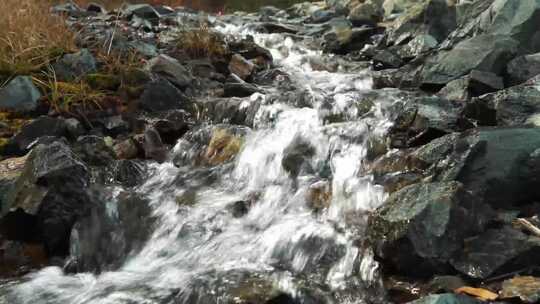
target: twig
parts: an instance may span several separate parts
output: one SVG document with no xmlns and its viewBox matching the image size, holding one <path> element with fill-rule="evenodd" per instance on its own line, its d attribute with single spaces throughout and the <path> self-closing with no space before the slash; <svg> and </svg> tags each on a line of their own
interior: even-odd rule
<svg viewBox="0 0 540 304">
<path fill-rule="evenodd" d="M 514 224 L 520 226 L 531 233 L 535 236 L 540 237 L 540 228 L 539 228 L 533 224 L 528 220 L 524 218 L 518 218 L 514 220 Z"/>
</svg>

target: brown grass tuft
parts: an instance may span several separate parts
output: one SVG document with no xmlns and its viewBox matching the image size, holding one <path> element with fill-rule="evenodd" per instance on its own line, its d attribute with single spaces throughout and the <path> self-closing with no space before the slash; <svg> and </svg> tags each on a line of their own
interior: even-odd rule
<svg viewBox="0 0 540 304">
<path fill-rule="evenodd" d="M 213 58 L 222 56 L 227 53 L 226 44 L 225 42 L 219 34 L 213 31 L 206 25 L 202 25 L 196 29 L 188 29 L 180 33 L 176 40 L 176 45 L 177 51 L 183 53 L 192 58 L 206 58 L 208 57 Z"/>
<path fill-rule="evenodd" d="M 28 74 L 36 71 L 48 65 L 51 61 L 66 52 L 75 51 L 75 34 L 68 27 L 62 17 L 51 15 L 50 10 L 50 2 L 45 0 L 1 0 L 0 5 L 0 11 L 4 12 L 0 22 L 0 77 L 5 78 L 18 74 Z"/>
</svg>

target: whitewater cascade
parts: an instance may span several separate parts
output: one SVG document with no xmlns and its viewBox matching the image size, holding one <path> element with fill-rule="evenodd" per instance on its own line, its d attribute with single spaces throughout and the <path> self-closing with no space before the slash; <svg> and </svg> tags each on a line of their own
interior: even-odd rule
<svg viewBox="0 0 540 304">
<path fill-rule="evenodd" d="M 156 221 L 149 239 L 141 250 L 130 255 L 119 269 L 98 274 L 84 273 L 67 275 L 59 267 L 48 267 L 3 287 L 1 292 L 4 303 L 26 304 L 199 303 L 226 303 L 236 296 L 233 289 L 250 280 L 262 286 L 268 282 L 272 288 L 306 303 L 318 297 L 338 303 L 363 303 L 366 289 L 380 283 L 372 253 L 362 247 L 361 240 L 367 214 L 382 203 L 386 196 L 381 186 L 375 185 L 365 166 L 369 140 L 382 137 L 390 126 L 386 110 L 395 101 L 391 98 L 376 98 L 370 113 L 359 113 L 356 102 L 372 91 L 369 72 L 355 73 L 319 71 L 313 69 L 306 58 L 327 55 L 308 49 L 285 35 L 248 33 L 254 36 L 257 43 L 270 49 L 277 65 L 289 74 L 293 83 L 309 92 L 313 107 L 296 107 L 294 101 L 274 103 L 264 94 L 255 94 L 245 99 L 246 106 L 257 101 L 261 105 L 255 117 L 254 128 L 245 137 L 241 151 L 232 164 L 213 169 L 218 176 L 213 182 L 191 189 L 198 176 L 191 167 L 175 167 L 171 161 L 151 165 L 149 177 L 142 186 L 127 190 L 144 195 L 149 201 Z M 315 149 L 309 160 L 311 170 L 301 170 L 295 178 L 284 170 L 282 163 L 285 149 L 299 139 Z M 329 208 L 316 212 L 306 204 L 306 196 L 315 187 L 323 187 L 331 195 Z M 250 210 L 243 217 L 234 217 L 228 210 L 231 203 L 244 200 L 252 197 Z M 116 196 L 126 189 L 111 188 L 108 212 L 114 219 Z M 229 25 L 218 29 L 226 34 L 247 35 L 247 31 L 240 27 Z M 194 193 L 194 204 L 179 205 L 176 198 L 188 192 Z M 344 118 L 338 122 L 331 122 L 324 119 L 330 113 Z M 180 185 L 177 181 L 187 175 L 193 182 Z M 172 153 L 182 153 L 182 138 Z"/>
</svg>

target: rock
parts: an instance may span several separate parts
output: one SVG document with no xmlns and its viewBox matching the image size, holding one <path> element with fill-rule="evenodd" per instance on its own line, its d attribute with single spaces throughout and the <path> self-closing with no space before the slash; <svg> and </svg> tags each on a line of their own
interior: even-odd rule
<svg viewBox="0 0 540 304">
<path fill-rule="evenodd" d="M 332 188 L 330 182 L 325 180 L 314 183 L 309 186 L 307 196 L 306 198 L 307 206 L 311 209 L 315 211 L 319 211 L 329 207 L 332 199 Z"/>
<path fill-rule="evenodd" d="M 24 225 L 28 232 L 39 231 L 33 236 L 43 243 L 49 256 L 65 256 L 68 250 L 69 236 L 72 227 L 75 221 L 91 204 L 90 199 L 86 191 L 90 175 L 87 168 L 73 152 L 64 144 L 60 142 L 54 142 L 48 145 L 38 145 L 31 151 L 22 173 L 8 193 L 6 201 L 2 208 L 3 220 L 11 216 L 16 216 L 21 220 L 17 229 Z"/>
<path fill-rule="evenodd" d="M 79 120 L 75 118 L 69 118 L 65 120 L 66 131 L 69 138 L 75 139 L 85 134 L 86 130 Z"/>
<path fill-rule="evenodd" d="M 473 96 L 477 96 L 503 89 L 504 88 L 503 79 L 499 77 L 493 73 L 476 70 L 472 70 L 469 76 L 469 89 Z"/>
<path fill-rule="evenodd" d="M 434 96 L 420 97 L 411 97 L 406 98 L 410 101 L 403 103 L 396 103 L 393 109 L 394 115 L 394 124 L 389 133 L 391 147 L 409 147 L 422 145 L 434 139 L 449 133 L 457 129 L 465 128 L 461 124 L 460 117 L 461 105 Z"/>
<path fill-rule="evenodd" d="M 529 303 L 537 303 L 540 299 L 540 279 L 535 277 L 529 276 L 518 276 L 511 279 L 504 281 L 502 285 L 501 298 L 518 298 L 522 301 Z"/>
<path fill-rule="evenodd" d="M 476 101 L 495 111 L 497 124 L 501 126 L 508 126 L 531 125 L 537 126 L 540 125 L 539 117 L 540 113 L 540 91 L 537 89 L 540 82 L 540 77 L 536 77 L 523 84 L 479 97 Z"/>
<path fill-rule="evenodd" d="M 155 129 L 150 127 L 145 130 L 144 135 L 144 142 L 143 147 L 146 158 L 155 160 L 160 163 L 164 162 L 167 159 L 168 153 L 166 146 L 163 143 L 159 134 Z"/>
<path fill-rule="evenodd" d="M 461 278 L 457 276 L 435 276 L 429 283 L 429 288 L 430 292 L 434 293 L 445 292 L 453 292 L 457 289 L 462 287 L 467 286 L 467 283 Z"/>
<path fill-rule="evenodd" d="M 456 27 L 456 13 L 454 5 L 449 7 L 446 0 L 429 0 L 416 2 L 402 15 L 393 22 L 387 31 L 387 45 L 397 45 L 404 44 L 415 37 L 422 35 L 430 35 L 438 41 L 443 41 Z"/>
<path fill-rule="evenodd" d="M 423 34 L 415 37 L 411 40 L 405 45 L 401 46 L 397 49 L 397 53 L 404 61 L 408 61 L 413 59 L 436 48 L 439 44 L 437 40 L 432 36 L 428 34 Z"/>
<path fill-rule="evenodd" d="M 144 163 L 140 161 L 132 160 L 121 160 L 115 163 L 114 170 L 114 180 L 116 181 L 125 187 L 134 187 L 143 183 L 146 176 L 146 167 Z"/>
<path fill-rule="evenodd" d="M 96 128 L 100 127 L 103 133 L 114 137 L 119 136 L 117 135 L 128 133 L 130 129 L 128 122 L 123 119 L 121 115 L 115 115 L 111 116 L 100 117 L 96 119 L 91 120 L 92 125 Z"/>
<path fill-rule="evenodd" d="M 478 96 L 503 89 L 504 87 L 503 79 L 493 73 L 475 70 L 472 70 L 469 75 L 451 81 L 438 92 L 438 96 L 442 96 L 451 100 L 463 101 L 467 101 L 472 97 Z"/>
<path fill-rule="evenodd" d="M 526 55 L 515 58 L 508 63 L 507 68 L 508 77 L 508 81 L 510 85 L 515 85 L 520 84 L 540 74 L 540 52 L 535 54 Z"/>
<path fill-rule="evenodd" d="M 282 166 L 286 172 L 288 172 L 292 177 L 296 177 L 306 166 L 309 166 L 309 161 L 315 153 L 315 147 L 312 146 L 310 142 L 305 139 L 300 137 L 295 137 L 291 142 L 283 151 Z"/>
<path fill-rule="evenodd" d="M 80 137 L 74 145 L 73 150 L 78 157 L 85 163 L 92 166 L 106 166 L 110 164 L 115 159 L 115 155 L 113 150 L 106 144 L 104 138 L 97 136 L 90 135 Z"/>
<path fill-rule="evenodd" d="M 253 74 L 255 67 L 253 63 L 248 61 L 240 55 L 236 54 L 234 54 L 231 59 L 229 63 L 229 70 L 243 80 L 247 79 Z"/>
<path fill-rule="evenodd" d="M 120 87 L 121 83 L 121 79 L 115 75 L 111 75 L 96 73 L 86 75 L 85 79 L 89 86 L 94 89 L 101 90 L 106 90 L 115 91 Z"/>
<path fill-rule="evenodd" d="M 185 88 L 189 86 L 193 82 L 193 77 L 190 71 L 185 67 L 177 60 L 173 58 L 166 55 L 160 55 L 152 59 L 147 63 L 146 69 L 163 77 L 170 81 L 171 83 L 180 88 Z"/>
<path fill-rule="evenodd" d="M 137 158 L 139 154 L 140 154 L 139 149 L 136 143 L 131 137 L 127 139 L 119 142 L 114 145 L 113 149 L 115 153 L 117 159 L 132 159 Z"/>
<path fill-rule="evenodd" d="M 182 110 L 174 110 L 172 111 L 168 111 L 156 118 L 151 121 L 151 124 L 158 132 L 164 143 L 172 145 L 176 144 L 177 140 L 186 133 L 189 129 L 192 123 L 189 114 Z"/>
<path fill-rule="evenodd" d="M 209 98 L 201 102 L 201 101 L 197 104 L 204 110 L 200 111 L 205 114 L 205 118 L 208 119 L 214 123 L 227 123 L 252 127 L 257 112 L 260 106 L 260 100 L 257 98 L 236 98 Z"/>
<path fill-rule="evenodd" d="M 145 85 L 143 93 L 138 101 L 138 103 L 141 109 L 151 112 L 156 112 L 177 109 L 183 109 L 187 111 L 191 111 L 191 101 L 181 91 L 166 80 L 156 80 L 158 81 L 151 82 Z"/>
<path fill-rule="evenodd" d="M 8 154 L 21 155 L 25 154 L 29 149 L 32 143 L 41 137 L 46 136 L 53 136 L 62 137 L 67 135 L 67 127 L 65 121 L 60 118 L 54 118 L 46 116 L 42 116 L 22 127 L 21 131 L 11 138 L 4 152 Z"/>
<path fill-rule="evenodd" d="M 352 24 L 347 19 L 341 18 L 334 18 L 329 22 L 330 30 L 326 32 L 323 36 L 323 41 L 322 46 L 324 51 L 329 52 L 337 53 L 342 52 L 342 49 L 351 41 L 352 37 Z"/>
<path fill-rule="evenodd" d="M 431 295 L 427 296 L 415 301 L 409 302 L 411 304 L 478 304 L 483 303 L 478 300 L 464 295 L 459 295 L 451 293 L 443 294 Z"/>
<path fill-rule="evenodd" d="M 249 202 L 245 201 L 236 201 L 238 202 L 234 202 L 228 206 L 227 207 L 227 208 L 231 213 L 234 218 L 240 218 L 247 214 L 249 212 L 250 204 Z"/>
<path fill-rule="evenodd" d="M 256 93 L 262 93 L 261 89 L 254 85 L 246 82 L 241 79 L 237 76 L 232 73 L 227 81 L 224 86 L 224 93 L 223 97 L 248 97 Z"/>
<path fill-rule="evenodd" d="M 518 45 L 517 41 L 505 36 L 489 35 L 479 35 L 463 41 L 459 43 L 452 49 L 448 51 L 442 51 L 437 55 L 427 60 L 421 73 L 422 85 L 426 87 L 441 87 L 451 81 L 467 74 L 472 70 L 476 70 L 493 73 L 497 75 L 501 75 L 505 68 L 507 62 L 516 54 Z"/>
<path fill-rule="evenodd" d="M 13 186 L 18 177 L 22 174 L 26 160 L 27 160 L 27 156 L 16 158 L 11 158 L 4 160 L 0 161 L 0 209 L 5 205 L 7 199 L 7 195 L 9 191 Z"/>
<path fill-rule="evenodd" d="M 519 208 L 520 205 L 538 200 L 540 196 L 540 190 L 537 191 L 538 175 L 536 164 L 540 161 L 540 129 L 534 128 L 499 128 L 497 129 L 476 129 L 468 131 L 459 136 L 450 134 L 434 141 L 419 149 L 414 153 L 415 157 L 431 165 L 433 170 L 431 174 L 434 181 L 447 181 L 456 180 L 464 184 L 464 187 L 478 198 L 479 202 L 483 202 L 497 209 L 506 209 Z"/>
<path fill-rule="evenodd" d="M 311 23 L 323 23 L 328 21 L 332 19 L 333 18 L 337 17 L 337 14 L 335 10 L 331 9 L 320 9 L 313 12 L 310 17 L 311 19 Z"/>
<path fill-rule="evenodd" d="M 348 18 L 354 26 L 360 26 L 366 24 L 370 25 L 374 25 L 381 21 L 383 17 L 383 13 L 382 9 L 379 4 L 373 2 L 375 1 L 368 0 L 364 2 L 360 3 L 351 9 L 349 13 Z"/>
<path fill-rule="evenodd" d="M 257 23 L 251 24 L 250 29 L 256 32 L 269 33 L 271 34 L 276 33 L 295 34 L 299 31 L 299 27 L 287 24 L 285 24 L 274 22 L 259 22 L 261 23 Z"/>
<path fill-rule="evenodd" d="M 42 245 L 37 243 L 27 243 L 11 241 L 5 241 L 0 244 L 0 263 L 2 266 L 0 269 L 1 272 L 0 277 L 18 277 L 33 269 L 38 269 L 48 264 L 48 259 Z"/>
<path fill-rule="evenodd" d="M 231 41 L 228 45 L 231 52 L 240 55 L 246 59 L 252 61 L 257 62 L 261 62 L 263 67 L 271 65 L 273 58 L 270 51 L 256 44 L 252 36 L 248 36 L 248 37 L 238 41 Z"/>
<path fill-rule="evenodd" d="M 146 20 L 151 23 L 152 26 L 158 26 L 159 24 L 160 15 L 151 5 L 147 4 L 132 4 L 126 5 L 123 9 L 123 15 L 130 20 L 135 16 L 140 18 Z"/>
<path fill-rule="evenodd" d="M 224 124 L 215 124 L 217 125 L 201 126 L 189 131 L 180 139 L 174 150 L 175 153 L 173 161 L 176 166 L 180 167 L 188 165 L 195 166 L 210 166 L 225 163 L 233 159 L 240 150 L 243 143 L 243 139 L 250 130 L 246 127 Z"/>
<path fill-rule="evenodd" d="M 87 12 L 90 12 L 98 14 L 106 14 L 107 12 L 105 8 L 101 5 L 96 3 L 89 3 L 86 9 Z"/>
<path fill-rule="evenodd" d="M 90 73 L 97 72 L 96 61 L 94 57 L 88 49 L 83 49 L 78 52 L 73 54 L 67 54 L 65 55 L 52 65 L 55 72 L 56 78 L 60 81 L 72 81 L 80 78 Z"/>
<path fill-rule="evenodd" d="M 42 97 L 40 92 L 33 83 L 30 77 L 26 76 L 17 76 L 7 84 L 7 85 L 0 89 L 0 111 L 12 111 L 17 112 L 32 111 L 36 109 L 38 105 L 38 100 Z"/>
<path fill-rule="evenodd" d="M 491 212 L 489 208 L 476 200 L 460 182 L 448 182 L 417 184 L 408 186 L 392 194 L 383 205 L 369 218 L 368 231 L 369 240 L 375 245 L 377 255 L 382 258 L 401 273 L 424 276 L 444 271 L 444 265 L 451 259 L 453 255 L 462 250 L 462 240 L 476 234 L 483 229 L 490 217 Z"/>
<path fill-rule="evenodd" d="M 540 251 L 540 238 L 527 235 L 519 231 L 509 227 L 505 227 L 497 229 L 490 229 L 474 238 L 466 241 L 464 245 L 466 249 L 463 252 L 452 259 L 451 264 L 460 272 L 474 278 L 484 279 L 500 273 L 506 273 L 515 271 L 538 264 L 536 257 Z"/>
<path fill-rule="evenodd" d="M 378 70 L 392 68 L 398 68 L 403 65 L 403 62 L 399 56 L 390 51 L 386 50 L 380 50 L 382 51 L 378 51 L 372 59 L 373 61 L 373 68 L 374 70 Z"/>
</svg>

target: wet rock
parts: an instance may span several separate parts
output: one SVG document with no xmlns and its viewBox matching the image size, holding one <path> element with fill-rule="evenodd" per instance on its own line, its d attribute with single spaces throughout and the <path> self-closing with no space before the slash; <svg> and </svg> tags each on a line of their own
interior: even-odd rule
<svg viewBox="0 0 540 304">
<path fill-rule="evenodd" d="M 382 51 L 378 51 L 372 59 L 373 61 L 373 66 L 374 70 L 378 70 L 392 68 L 398 68 L 403 65 L 403 62 L 399 56 L 388 50 L 380 50 Z"/>
<path fill-rule="evenodd" d="M 151 121 L 151 124 L 158 132 L 164 143 L 172 145 L 176 144 L 177 140 L 188 131 L 192 123 L 191 120 L 190 115 L 186 112 L 182 110 L 175 110 L 171 111 L 167 111 L 164 115 L 160 115 L 156 118 Z"/>
<path fill-rule="evenodd" d="M 535 54 L 525 55 L 516 58 L 508 62 L 507 69 L 508 77 L 508 81 L 510 85 L 517 85 L 525 82 L 535 76 L 540 74 L 540 52 Z"/>
<path fill-rule="evenodd" d="M 139 149 L 136 142 L 131 138 L 129 138 L 115 144 L 113 147 L 113 151 L 115 152 L 116 158 L 121 159 L 132 159 L 137 158 L 140 153 Z"/>
<path fill-rule="evenodd" d="M 87 12 L 90 12 L 98 14 L 106 14 L 107 12 L 105 8 L 101 5 L 96 3 L 89 3 L 86 9 Z"/>
<path fill-rule="evenodd" d="M 319 181 L 309 186 L 309 187 L 306 199 L 308 207 L 316 212 L 329 207 L 332 199 L 332 189 L 331 185 L 329 181 L 323 180 L 324 181 Z"/>
<path fill-rule="evenodd" d="M 104 134 L 109 135 L 115 137 L 121 134 L 128 133 L 130 129 L 128 123 L 123 119 L 121 115 L 115 115 L 111 116 L 101 117 L 91 120 L 92 125 L 96 128 L 100 128 Z"/>
<path fill-rule="evenodd" d="M 383 206 L 378 209 L 369 219 L 368 232 L 369 238 L 375 246 L 377 255 L 389 263 L 400 272 L 405 272 L 410 275 L 425 276 L 435 272 L 444 271 L 444 264 L 448 262 L 453 255 L 463 249 L 462 240 L 479 232 L 485 226 L 490 215 L 490 209 L 478 201 L 458 182 L 435 183 L 417 184 L 405 187 L 391 195 Z"/>
<path fill-rule="evenodd" d="M 78 79 L 90 73 L 96 72 L 97 68 L 95 59 L 88 49 L 83 49 L 78 52 L 73 54 L 67 54 L 65 55 L 55 63 L 53 64 L 53 68 L 55 72 L 56 78 L 60 81 L 70 81 Z"/>
<path fill-rule="evenodd" d="M 3 208 L 4 204 L 7 199 L 7 195 L 9 191 L 14 184 L 17 179 L 22 173 L 27 157 L 28 156 L 16 158 L 11 158 L 4 160 L 0 161 L 0 208 Z"/>
<path fill-rule="evenodd" d="M 272 33 L 281 33 L 296 34 L 299 30 L 299 28 L 295 26 L 287 24 L 283 24 L 275 22 L 262 22 L 260 23 L 252 24 L 251 27 L 254 31 L 258 32 L 274 34 Z"/>
<path fill-rule="evenodd" d="M 523 301 L 527 303 L 537 303 L 540 299 L 540 279 L 535 277 L 529 276 L 518 276 L 511 279 L 504 281 L 502 285 L 501 298 L 518 298 Z"/>
<path fill-rule="evenodd" d="M 421 74 L 422 81 L 422 85 L 427 88 L 434 87 L 441 87 L 452 80 L 456 79 L 467 74 L 473 70 L 483 71 L 501 75 L 505 68 L 506 64 L 517 52 L 518 42 L 506 36 L 494 35 L 479 35 L 463 41 L 459 43 L 452 49 L 448 51 L 442 51 L 437 55 L 428 59 Z"/>
<path fill-rule="evenodd" d="M 465 76 L 449 82 L 436 94 L 449 100 L 460 101 L 465 101 L 469 100 L 472 96 L 469 90 L 469 77 Z"/>
<path fill-rule="evenodd" d="M 433 166 L 433 180 L 442 181 L 456 180 L 462 182 L 467 190 L 472 192 L 479 199 L 497 209 L 502 208 L 510 209 L 540 198 L 540 191 L 536 191 L 538 182 L 536 164 L 538 160 L 538 149 L 540 149 L 540 129 L 534 128 L 501 128 L 497 129 L 487 129 L 471 130 L 459 136 L 453 134 L 447 135 L 421 148 L 415 152 L 415 156 Z"/>
<path fill-rule="evenodd" d="M 460 123 L 460 117 L 461 105 L 433 96 L 426 97 L 418 97 L 411 102 L 410 101 L 403 104 L 397 104 L 394 106 L 395 118 L 393 119 L 394 125 L 390 131 L 391 147 L 407 147 L 423 145 L 434 139 L 442 136 L 462 127 Z"/>
<path fill-rule="evenodd" d="M 48 264 L 48 259 L 42 245 L 38 243 L 27 243 L 11 241 L 5 241 L 0 244 L 0 277 L 7 276 L 5 277 L 14 276 L 20 276 L 25 274 L 33 269 L 37 269 Z"/>
<path fill-rule="evenodd" d="M 227 81 L 224 86 L 224 93 L 223 97 L 248 97 L 256 93 L 263 92 L 258 87 L 252 84 L 246 82 L 241 79 L 237 76 L 232 73 Z"/>
<path fill-rule="evenodd" d="M 296 137 L 283 151 L 282 166 L 286 172 L 288 172 L 291 176 L 296 177 L 302 170 L 304 166 L 309 166 L 309 161 L 311 157 L 315 154 L 315 149 L 310 142 L 305 139 L 300 137 Z"/>
<path fill-rule="evenodd" d="M 354 26 L 358 26 L 366 24 L 370 25 L 374 25 L 381 21 L 383 17 L 383 12 L 380 4 L 375 1 L 368 0 L 358 4 L 351 9 L 349 13 L 348 18 Z"/>
<path fill-rule="evenodd" d="M 231 52 L 238 54 L 248 60 L 253 60 L 253 61 L 262 63 L 262 67 L 271 65 L 273 58 L 270 51 L 260 46 L 255 43 L 253 37 L 249 36 L 248 37 L 238 41 L 229 42 L 229 48 Z"/>
<path fill-rule="evenodd" d="M 7 85 L 0 89 L 0 110 L 5 111 L 13 111 L 18 112 L 31 111 L 35 110 L 38 105 L 38 100 L 42 97 L 40 92 L 33 83 L 30 77 L 26 76 L 17 76 L 7 84 Z"/>
<path fill-rule="evenodd" d="M 69 118 L 65 120 L 66 130 L 67 133 L 69 138 L 71 138 L 75 139 L 85 134 L 86 133 L 86 129 L 85 128 L 78 119 L 74 118 Z"/>
<path fill-rule="evenodd" d="M 495 111 L 497 124 L 503 126 L 535 125 L 534 126 L 540 125 L 539 119 L 540 111 L 540 92 L 538 89 L 538 83 L 540 83 L 540 77 L 536 77 L 521 85 L 513 87 L 497 92 L 479 97 L 477 101 L 485 105 L 489 108 Z"/>
<path fill-rule="evenodd" d="M 233 55 L 230 62 L 229 63 L 229 70 L 243 80 L 245 80 L 249 78 L 253 73 L 255 68 L 255 66 L 252 62 L 248 61 L 240 55 L 236 54 L 234 55 Z"/>
<path fill-rule="evenodd" d="M 187 132 L 179 141 L 177 145 L 174 149 L 175 153 L 173 161 L 175 165 L 179 167 L 187 165 L 204 166 L 215 165 L 229 161 L 239 152 L 242 145 L 243 137 L 249 132 L 248 128 L 239 126 L 224 124 L 217 124 L 209 126 L 201 126 Z"/>
<path fill-rule="evenodd" d="M 69 233 L 76 219 L 88 208 L 90 201 L 85 190 L 89 182 L 89 172 L 87 168 L 73 152 L 64 144 L 60 142 L 54 142 L 48 145 L 37 145 L 30 154 L 24 168 L 23 172 L 9 192 L 5 203 L 2 207 L 2 214 L 4 219 L 9 216 L 18 213 L 34 220 L 34 226 L 24 227 L 30 231 L 40 231 L 34 236 L 44 243 L 49 256 L 66 255 L 68 248 Z"/>
<path fill-rule="evenodd" d="M 152 59 L 148 62 L 146 68 L 150 71 L 159 75 L 170 81 L 171 83 L 180 88 L 185 88 L 189 86 L 193 81 L 193 77 L 190 71 L 185 67 L 177 60 L 173 58 L 166 55 L 160 55 Z"/>
<path fill-rule="evenodd" d="M 146 158 L 155 160 L 159 162 L 163 162 L 167 159 L 168 153 L 166 146 L 163 143 L 159 134 L 155 129 L 150 127 L 145 130 L 144 135 L 144 142 L 143 147 Z"/>
<path fill-rule="evenodd" d="M 245 201 L 237 201 L 227 206 L 227 208 L 231 213 L 234 218 L 240 218 L 247 214 L 249 212 L 250 204 L 249 202 Z"/>
<path fill-rule="evenodd" d="M 54 118 L 46 116 L 41 116 L 23 127 L 22 127 L 21 131 L 11 138 L 8 144 L 5 148 L 4 152 L 8 154 L 22 155 L 29 151 L 31 144 L 41 137 L 50 136 L 62 137 L 67 135 L 67 127 L 65 121 L 60 118 Z"/>
<path fill-rule="evenodd" d="M 260 101 L 256 98 L 209 98 L 197 104 L 203 108 L 202 112 L 206 118 L 215 123 L 228 123 L 252 127 L 256 113 L 260 106 Z"/>
<path fill-rule="evenodd" d="M 387 31 L 387 43 L 390 45 L 397 45 L 404 44 L 415 37 L 421 35 L 429 35 L 433 37 L 438 41 L 443 41 L 456 27 L 456 16 L 455 7 L 449 6 L 445 0 L 429 0 L 415 3 L 412 7 L 405 11 L 405 13 L 395 20 Z"/>
<path fill-rule="evenodd" d="M 146 175 L 146 169 L 145 165 L 141 161 L 133 160 L 121 160 L 115 163 L 114 170 L 114 180 L 118 182 L 122 185 L 126 187 L 133 187 L 142 184 Z"/>
<path fill-rule="evenodd" d="M 451 264 L 460 272 L 474 278 L 485 279 L 495 274 L 502 273 L 506 273 L 518 270 L 538 264 L 536 257 L 540 252 L 540 238 L 527 235 L 519 231 L 509 227 L 504 227 L 499 229 L 490 229 L 483 233 L 465 242 L 463 252 L 452 259 Z"/>
<path fill-rule="evenodd" d="M 90 135 L 78 138 L 77 142 L 74 145 L 73 150 L 78 157 L 85 163 L 92 166 L 106 166 L 110 164 L 115 159 L 115 155 L 113 150 L 106 144 L 104 138 L 97 136 Z"/>
<path fill-rule="evenodd" d="M 150 83 L 144 86 L 144 91 L 138 102 L 140 108 L 150 112 L 154 112 L 165 111 L 175 109 L 182 109 L 190 111 L 192 105 L 190 100 L 181 91 L 166 80 L 158 80 Z"/>
<path fill-rule="evenodd" d="M 330 21 L 329 24 L 332 28 L 323 35 L 323 50 L 327 52 L 338 53 L 342 51 L 345 47 L 352 39 L 352 24 L 347 19 L 341 18 L 335 18 Z"/>
<path fill-rule="evenodd" d="M 432 36 L 428 34 L 424 34 L 417 36 L 411 40 L 405 45 L 401 46 L 397 49 L 397 53 L 404 61 L 408 61 L 413 59 L 436 48 L 439 42 Z"/>
<path fill-rule="evenodd" d="M 504 88 L 503 79 L 499 77 L 493 73 L 476 70 L 472 70 L 469 76 L 469 89 L 473 96 L 477 96 L 503 89 Z"/>
<path fill-rule="evenodd" d="M 415 301 L 409 302 L 411 304 L 479 304 L 483 302 L 470 297 L 463 295 L 452 294 L 448 293 L 449 294 L 444 294 L 430 295 Z"/>
<path fill-rule="evenodd" d="M 328 21 L 332 19 L 333 18 L 337 17 L 337 14 L 335 10 L 331 9 L 320 9 L 313 12 L 310 17 L 312 23 L 323 23 Z"/>
</svg>

